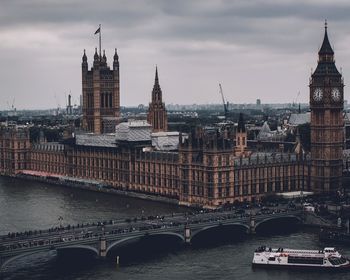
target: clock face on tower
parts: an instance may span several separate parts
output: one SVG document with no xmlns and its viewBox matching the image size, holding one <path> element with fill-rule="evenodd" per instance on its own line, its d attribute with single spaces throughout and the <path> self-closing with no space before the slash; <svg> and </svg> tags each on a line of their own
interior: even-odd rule
<svg viewBox="0 0 350 280">
<path fill-rule="evenodd" d="M 331 92 L 331 96 L 334 101 L 339 101 L 341 97 L 341 96 L 340 92 L 338 88 L 333 88 Z"/>
<path fill-rule="evenodd" d="M 313 95 L 313 99 L 318 102 L 322 100 L 323 96 L 323 92 L 321 88 L 316 88 Z"/>
</svg>

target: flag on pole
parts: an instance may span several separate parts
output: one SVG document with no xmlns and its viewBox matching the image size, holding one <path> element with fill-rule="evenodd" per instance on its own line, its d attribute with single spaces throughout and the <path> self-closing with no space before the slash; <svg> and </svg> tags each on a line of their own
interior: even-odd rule
<svg viewBox="0 0 350 280">
<path fill-rule="evenodd" d="M 100 26 L 95 32 L 94 34 L 96 34 L 100 33 Z"/>
</svg>

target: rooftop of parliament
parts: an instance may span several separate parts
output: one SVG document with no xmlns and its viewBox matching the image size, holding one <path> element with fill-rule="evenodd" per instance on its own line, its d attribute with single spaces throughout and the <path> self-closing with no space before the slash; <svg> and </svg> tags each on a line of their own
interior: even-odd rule
<svg viewBox="0 0 350 280">
<path fill-rule="evenodd" d="M 45 178 L 52 180 L 66 180 L 77 183 L 87 183 L 98 182 L 107 187 L 130 192 L 149 194 L 173 199 L 183 205 L 214 208 L 224 204 L 239 201 L 255 201 L 267 194 L 301 190 L 319 192 L 331 192 L 341 188 L 343 143 L 344 139 L 343 100 L 343 80 L 335 65 L 333 50 L 328 40 L 327 26 L 325 26 L 324 40 L 318 54 L 318 65 L 310 79 L 311 143 L 311 153 L 304 153 L 298 138 L 292 151 L 274 153 L 254 150 L 247 146 L 247 133 L 242 113 L 235 129 L 207 129 L 199 127 L 188 134 L 167 131 L 167 113 L 163 101 L 157 68 L 147 120 L 141 121 L 118 122 L 120 113 L 119 58 L 116 49 L 111 69 L 108 65 L 106 55 L 95 52 L 92 67 L 89 71 L 88 60 L 84 50 L 82 61 L 83 128 L 85 132 L 69 132 L 62 142 L 31 142 L 28 127 L 12 126 L 1 126 L 0 131 L 0 174 L 10 176 L 21 176 L 40 179 Z"/>
</svg>

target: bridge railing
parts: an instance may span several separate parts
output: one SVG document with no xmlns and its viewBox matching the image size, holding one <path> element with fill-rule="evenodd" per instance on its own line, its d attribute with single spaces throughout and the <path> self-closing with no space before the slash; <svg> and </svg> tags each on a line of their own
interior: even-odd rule
<svg viewBox="0 0 350 280">
<path fill-rule="evenodd" d="M 243 215 L 239 215 L 232 213 L 211 213 L 207 214 L 194 216 L 182 216 L 183 219 L 177 221 L 157 220 L 154 224 L 136 223 L 127 224 L 127 226 L 121 227 L 117 225 L 111 225 L 108 231 L 99 231 L 95 226 L 95 231 L 88 234 L 81 231 L 54 232 L 50 235 L 26 237 L 22 239 L 10 240 L 7 239 L 0 242 L 0 256 L 5 254 L 7 252 L 12 252 L 13 253 L 34 250 L 34 248 L 41 248 L 44 250 L 57 247 L 70 246 L 76 244 L 87 244 L 92 243 L 99 239 L 101 236 L 105 236 L 109 240 L 116 240 L 124 238 L 125 236 L 142 235 L 149 233 L 154 233 L 168 231 L 183 231 L 185 225 L 193 229 L 203 228 L 209 226 L 213 226 L 221 224 L 240 223 L 247 223 L 253 216 L 248 214 Z M 295 215 L 300 213 L 302 211 L 298 210 L 296 211 L 291 211 L 278 213 L 258 215 L 253 217 L 257 221 L 273 217 L 281 217 L 292 214 Z"/>
</svg>

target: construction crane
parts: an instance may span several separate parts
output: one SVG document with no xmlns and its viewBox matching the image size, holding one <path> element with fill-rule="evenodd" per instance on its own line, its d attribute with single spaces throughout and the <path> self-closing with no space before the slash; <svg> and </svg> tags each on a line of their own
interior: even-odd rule
<svg viewBox="0 0 350 280">
<path fill-rule="evenodd" d="M 16 116 L 17 112 L 16 113 L 15 100 L 15 96 L 12 101 L 12 102 L 11 106 L 8 100 L 7 102 L 8 110 L 8 116 Z"/>
<path fill-rule="evenodd" d="M 60 112 L 60 108 L 61 109 L 59 101 L 57 97 L 56 92 L 54 92 L 54 96 L 57 106 L 57 110 L 56 108 L 55 114 L 58 116 Z"/>
<path fill-rule="evenodd" d="M 300 95 L 300 90 L 297 94 L 296 98 L 293 100 L 293 104 L 292 105 L 293 107 L 297 105 L 298 99 Z"/>
<path fill-rule="evenodd" d="M 220 94 L 221 94 L 223 104 L 224 108 L 224 116 L 226 121 L 228 117 L 228 110 L 229 102 L 227 101 L 225 101 L 225 99 L 222 88 L 221 83 L 219 83 Z"/>
<path fill-rule="evenodd" d="M 15 109 L 14 105 L 15 101 L 15 97 L 14 97 L 11 105 L 10 105 L 8 100 L 7 102 L 7 106 L 8 104 L 9 111 L 14 111 Z"/>
</svg>

